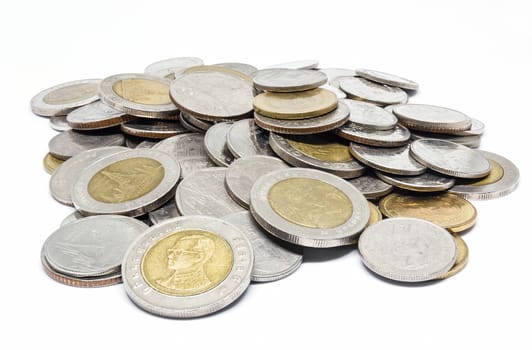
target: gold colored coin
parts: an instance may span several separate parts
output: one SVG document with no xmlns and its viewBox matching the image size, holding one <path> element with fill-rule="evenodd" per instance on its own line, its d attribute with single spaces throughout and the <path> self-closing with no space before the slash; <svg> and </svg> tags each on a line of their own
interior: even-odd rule
<svg viewBox="0 0 532 350">
<path fill-rule="evenodd" d="M 307 178 L 290 178 L 278 182 L 270 188 L 267 198 L 270 206 L 278 215 L 291 222 L 298 225 L 311 228 L 321 228 L 325 229 L 337 227 L 347 222 L 352 215 L 353 209 L 352 203 L 344 193 L 335 187 L 325 182 L 319 180 Z"/>
<path fill-rule="evenodd" d="M 113 86 L 113 90 L 116 94 L 125 99 L 131 102 L 148 105 L 162 105 L 172 103 L 169 96 L 169 84 L 165 84 L 161 82 L 153 80 L 134 78 L 129 79 L 118 80 Z"/>
<path fill-rule="evenodd" d="M 47 153 L 43 160 L 43 164 L 45 169 L 47 173 L 51 174 L 65 161 L 55 157 L 49 153 Z"/>
<path fill-rule="evenodd" d="M 468 185 L 473 186 L 481 186 L 488 185 L 494 183 L 498 181 L 502 178 L 504 174 L 504 169 L 500 166 L 501 165 L 493 160 L 489 159 L 488 160 L 491 166 L 491 170 L 489 174 L 485 177 L 481 179 L 478 181 L 468 184 Z"/>
<path fill-rule="evenodd" d="M 376 205 L 369 201 L 368 200 L 368 204 L 370 209 L 370 217 L 367 226 L 369 226 L 377 222 L 382 220 L 382 214 Z"/>
<path fill-rule="evenodd" d="M 236 76 L 244 80 L 250 84 L 251 85 L 253 85 L 253 79 L 245 74 L 244 74 L 240 72 L 229 68 L 219 66 L 215 66 L 206 65 L 202 66 L 196 66 L 188 68 L 183 72 L 184 74 L 198 72 L 203 72 L 214 71 L 224 73 L 231 75 Z"/>
<path fill-rule="evenodd" d="M 93 96 L 97 93 L 97 89 L 98 85 L 94 83 L 83 83 L 81 84 L 71 85 L 60 88 L 52 91 L 43 97 L 43 101 L 48 104 L 53 105 L 58 105 L 67 104 L 83 100 L 89 98 Z"/>
<path fill-rule="evenodd" d="M 457 256 L 456 261 L 453 267 L 447 272 L 440 277 L 440 279 L 445 279 L 455 275 L 462 270 L 463 270 L 467 263 L 468 259 L 468 255 L 469 253 L 468 248 L 464 240 L 457 234 L 453 234 L 457 248 Z"/>
<path fill-rule="evenodd" d="M 164 177 L 165 171 L 161 163 L 150 158 L 139 157 L 122 160 L 109 165 L 94 175 L 89 182 L 88 187 L 88 193 L 96 200 L 105 203 L 120 203 L 136 199 L 148 193 L 158 186 Z"/>
<path fill-rule="evenodd" d="M 337 108 L 338 102 L 336 95 L 333 92 L 320 88 L 299 92 L 290 92 L 286 93 L 272 92 L 265 92 L 258 95 L 254 98 L 253 104 L 256 112 L 262 115 L 279 119 L 305 119 L 323 115 Z"/>
<path fill-rule="evenodd" d="M 171 234 L 159 240 L 146 251 L 141 261 L 141 272 L 146 283 L 159 292 L 168 295 L 182 297 L 196 295 L 210 290 L 218 285 L 227 277 L 233 266 L 233 253 L 228 243 L 218 235 L 204 230 L 196 229 L 185 229 Z"/>
<path fill-rule="evenodd" d="M 340 163 L 354 161 L 347 145 L 332 141 L 325 138 L 312 138 L 307 140 L 313 143 L 306 142 L 302 142 L 294 138 L 287 138 L 287 142 L 294 148 L 306 155 L 312 158 L 327 162 Z"/>
</svg>

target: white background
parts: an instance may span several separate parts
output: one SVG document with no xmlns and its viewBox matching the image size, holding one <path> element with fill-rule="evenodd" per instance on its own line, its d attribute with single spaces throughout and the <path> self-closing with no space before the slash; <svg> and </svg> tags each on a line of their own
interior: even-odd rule
<svg viewBox="0 0 532 350">
<path fill-rule="evenodd" d="M 531 348 L 532 286 L 531 282 L 530 171 L 532 52 L 532 12 L 524 1 L 446 1 L 437 6 L 426 1 L 259 1 L 47 1 L 17 1 L 2 9 L 1 31 L 2 41 L 2 117 L 1 138 L 3 225 L 0 235 L 0 316 L 2 323 L 0 349 L 31 347 L 63 349 L 126 348 L 174 349 L 203 348 L 349 348 L 372 349 Z M 395 285 L 373 277 L 363 266 L 357 252 L 350 249 L 309 250 L 301 269 L 287 279 L 267 284 L 253 284 L 234 306 L 211 316 L 193 320 L 168 320 L 140 311 L 127 297 L 121 285 L 97 289 L 80 289 L 62 285 L 45 276 L 38 257 L 42 243 L 72 210 L 54 201 L 48 191 L 49 176 L 41 166 L 48 140 L 56 134 L 48 125 L 48 120 L 31 114 L 29 107 L 31 97 L 47 87 L 75 79 L 102 78 L 115 73 L 140 72 L 153 61 L 176 56 L 199 56 L 209 63 L 240 61 L 260 67 L 296 59 L 319 59 L 321 67 L 375 68 L 419 81 L 422 90 L 410 101 L 435 104 L 457 109 L 485 122 L 488 127 L 481 148 L 504 155 L 516 163 L 521 171 L 521 184 L 517 191 L 502 199 L 475 203 L 479 213 L 478 225 L 463 237 L 470 247 L 470 262 L 463 272 L 441 283 L 409 287 Z"/>
</svg>

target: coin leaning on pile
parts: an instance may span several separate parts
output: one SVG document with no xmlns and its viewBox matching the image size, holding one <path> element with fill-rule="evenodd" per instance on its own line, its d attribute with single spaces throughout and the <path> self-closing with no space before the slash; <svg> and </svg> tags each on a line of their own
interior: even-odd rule
<svg viewBox="0 0 532 350">
<path fill-rule="evenodd" d="M 30 102 L 33 113 L 50 118 L 50 126 L 59 133 L 51 139 L 43 164 L 49 174 L 52 199 L 76 209 L 44 243 L 40 257 L 45 271 L 54 280 L 76 287 L 99 287 L 123 282 L 127 294 L 138 307 L 151 313 L 172 318 L 198 317 L 217 312 L 238 299 L 252 282 L 274 282 L 295 273 L 304 259 L 304 246 L 323 249 L 347 245 L 356 246 L 367 269 L 388 280 L 409 283 L 446 279 L 460 272 L 468 261 L 468 247 L 459 234 L 474 227 L 479 213 L 469 200 L 491 199 L 507 195 L 519 185 L 519 170 L 511 161 L 495 153 L 477 150 L 485 127 L 481 121 L 456 110 L 439 106 L 408 103 L 420 86 L 410 79 L 370 69 L 320 68 L 316 60 L 292 61 L 260 70 L 246 63 L 233 62 L 206 65 L 196 57 L 177 57 L 151 63 L 142 73 L 117 74 L 103 79 L 87 79 L 56 85 L 37 94 Z"/>
</svg>

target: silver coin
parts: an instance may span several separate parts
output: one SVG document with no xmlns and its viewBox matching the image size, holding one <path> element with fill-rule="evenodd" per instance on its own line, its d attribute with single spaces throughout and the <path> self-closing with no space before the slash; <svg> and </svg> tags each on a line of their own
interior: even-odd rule
<svg viewBox="0 0 532 350">
<path fill-rule="evenodd" d="M 206 152 L 212 161 L 219 166 L 223 166 L 227 167 L 233 162 L 234 158 L 233 154 L 229 150 L 226 144 L 227 137 L 229 130 L 232 126 L 232 123 L 221 122 L 223 123 L 218 123 L 209 128 L 205 134 L 204 140 Z"/>
<path fill-rule="evenodd" d="M 285 248 L 271 238 L 271 236 L 261 227 L 256 223 L 251 214 L 247 211 L 227 215 L 222 219 L 234 225 L 246 234 L 252 245 L 254 254 L 254 259 L 253 268 L 251 274 L 251 281 L 260 282 L 269 282 L 278 280 L 287 277 L 299 268 L 303 260 L 303 256 Z"/>
<path fill-rule="evenodd" d="M 269 133 L 256 125 L 253 119 L 243 119 L 233 124 L 229 129 L 227 134 L 226 145 L 230 152 L 237 158 L 246 157 L 256 155 L 262 155 L 275 156 L 275 154 L 269 145 Z"/>
<path fill-rule="evenodd" d="M 346 181 L 334 175 L 313 169 L 293 168 L 277 171 L 267 174 L 258 179 L 252 187 L 250 211 L 257 222 L 269 233 L 283 240 L 302 246 L 324 248 L 352 244 L 368 222 L 370 214 L 367 200 L 357 189 Z M 277 198 L 273 197 L 271 190 L 279 184 L 294 180 L 300 185 L 294 186 L 289 192 L 283 194 L 285 199 L 290 199 L 294 207 L 279 210 Z M 307 188 L 303 191 L 298 187 L 309 183 L 320 185 Z M 337 201 L 341 203 L 341 207 L 329 205 L 328 201 Z M 334 222 L 329 221 L 332 216 L 336 217 Z M 304 220 L 294 219 L 300 215 Z M 284 203 L 286 207 L 291 203 Z M 290 212 L 288 216 L 286 210 Z"/>
<path fill-rule="evenodd" d="M 180 114 L 180 119 L 182 122 L 183 118 L 186 122 L 202 132 L 204 132 L 210 128 L 213 124 L 213 122 L 205 121 L 194 117 L 186 113 L 181 111 Z"/>
<path fill-rule="evenodd" d="M 432 105 L 412 104 L 404 104 L 393 107 L 393 112 L 397 117 L 402 125 L 414 130 L 438 133 L 445 133 L 455 131 L 469 130 L 472 124 L 471 118 L 461 112 L 446 108 Z"/>
<path fill-rule="evenodd" d="M 255 181 L 263 175 L 276 170 L 289 168 L 289 166 L 280 159 L 268 156 L 256 155 L 235 160 L 227 170 L 225 177 L 225 184 L 228 194 L 239 204 L 245 208 L 249 208 L 250 200 L 250 191 Z"/>
<path fill-rule="evenodd" d="M 136 241 L 132 245 L 126 254 L 122 268 L 124 286 L 129 297 L 138 306 L 148 312 L 166 317 L 179 318 L 189 318 L 203 316 L 222 309 L 237 299 L 248 287 L 254 259 L 252 246 L 245 234 L 228 222 L 214 218 L 198 216 L 176 218 L 151 227 Z M 167 269 L 170 275 L 161 277 L 165 281 L 169 278 L 175 279 L 177 286 L 164 287 L 169 283 L 158 282 L 155 278 L 148 282 L 145 276 L 143 266 L 147 253 L 163 239 L 171 240 L 176 236 L 174 246 L 187 243 L 188 249 L 194 249 L 203 260 L 186 265 L 192 265 L 196 270 L 189 271 L 178 266 L 178 262 L 189 262 L 180 257 L 168 256 L 168 267 L 161 267 L 161 270 Z M 201 240 L 208 246 L 212 246 L 213 240 L 207 234 L 216 236 L 224 242 L 233 257 L 227 276 L 217 284 L 210 280 L 205 271 L 219 249 L 212 249 L 206 252 L 206 248 L 190 248 L 191 244 L 187 242 L 179 243 L 180 233 L 185 234 L 193 230 L 199 231 L 197 240 Z M 179 287 L 190 280 L 193 286 L 199 285 L 201 281 L 205 280 L 203 291 L 189 296 L 182 296 L 170 293 L 178 293 L 187 292 L 186 288 Z M 177 263 L 171 266 L 171 259 Z"/>
<path fill-rule="evenodd" d="M 498 164 L 502 169 L 502 177 L 495 182 L 489 181 L 487 183 L 473 184 L 458 184 L 448 191 L 467 199 L 480 200 L 485 200 L 503 197 L 504 196 L 514 191 L 518 186 L 520 174 L 518 168 L 509 160 L 497 154 L 481 150 L 478 151 L 487 159 Z"/>
<path fill-rule="evenodd" d="M 137 219 L 116 215 L 103 215 L 81 219 L 57 229 L 44 243 L 43 250 L 47 261 L 53 269 L 63 274 L 79 277 L 86 277 L 106 275 L 120 270 L 121 263 L 128 246 L 149 227 Z"/>
<path fill-rule="evenodd" d="M 456 180 L 436 173 L 426 172 L 424 174 L 413 176 L 405 176 L 385 174 L 380 172 L 376 172 L 376 175 L 382 180 L 401 189 L 418 192 L 433 192 L 444 191 L 454 186 Z"/>
<path fill-rule="evenodd" d="M 33 97 L 30 103 L 32 112 L 38 115 L 45 116 L 55 116 L 66 115 L 71 111 L 77 108 L 98 100 L 99 98 L 97 91 L 99 85 L 101 81 L 100 79 L 87 79 L 81 80 L 73 81 L 57 85 L 42 91 Z"/>
<path fill-rule="evenodd" d="M 398 147 L 409 143 L 411 135 L 410 131 L 405 127 L 399 124 L 398 124 L 393 128 L 389 130 L 375 130 L 370 128 L 359 126 L 352 122 L 348 122 L 336 129 L 336 134 L 341 137 L 348 140 L 362 144 L 377 147 Z"/>
<path fill-rule="evenodd" d="M 278 68 L 297 69 L 313 69 L 318 67 L 319 63 L 319 61 L 315 60 L 295 60 L 297 61 L 293 61 L 281 63 L 268 67 L 268 69 L 271 68 Z"/>
<path fill-rule="evenodd" d="M 93 163 L 85 169 L 74 184 L 71 194 L 75 208 L 84 215 L 114 214 L 132 216 L 139 216 L 159 207 L 170 199 L 173 194 L 173 190 L 179 180 L 180 168 L 174 157 L 163 152 L 151 149 L 134 149 L 108 156 Z"/>
<path fill-rule="evenodd" d="M 149 213 L 149 218 L 150 222 L 154 225 L 159 223 L 165 220 L 171 219 L 180 216 L 176 205 L 175 198 L 172 197 L 169 201 L 162 206 L 154 210 Z"/>
<path fill-rule="evenodd" d="M 434 139 L 421 139 L 413 142 L 410 146 L 410 153 L 417 161 L 436 172 L 455 177 L 464 178 L 480 178 L 490 174 L 491 166 L 488 160 L 479 152 L 462 145 L 447 141 Z"/>
<path fill-rule="evenodd" d="M 181 112 L 179 114 L 179 121 L 184 128 L 194 133 L 199 133 L 203 134 L 208 129 L 203 129 L 196 126 L 192 124 L 187 120 L 185 116 L 189 116 L 188 114 Z M 200 119 L 195 118 L 198 120 Z"/>
<path fill-rule="evenodd" d="M 195 57 L 174 57 L 176 58 L 171 58 L 158 61 L 151 64 L 146 67 L 144 71 L 147 74 L 152 74 L 160 72 L 164 70 L 175 69 L 184 69 L 196 66 L 200 66 L 204 64 L 202 59 Z"/>
<path fill-rule="evenodd" d="M 362 233 L 358 242 L 358 249 L 362 257 L 363 263 L 372 271 L 379 275 L 389 279 L 404 282 L 418 282 L 436 279 L 449 270 L 455 264 L 457 253 L 457 248 L 453 237 L 444 229 L 430 222 L 418 219 L 408 218 L 393 218 L 378 222 L 370 226 Z"/>
<path fill-rule="evenodd" d="M 49 120 L 50 127 L 55 130 L 61 132 L 66 131 L 72 129 L 70 125 L 69 125 L 65 116 L 51 116 Z"/>
<path fill-rule="evenodd" d="M 361 175 L 366 168 L 350 156 L 350 161 L 343 158 L 339 161 L 332 160 L 338 155 L 335 152 L 329 151 L 324 147 L 319 146 L 336 143 L 340 146 L 337 139 L 333 139 L 330 135 L 319 134 L 315 135 L 291 136 L 287 135 L 284 137 L 278 134 L 270 133 L 270 145 L 275 153 L 282 159 L 289 164 L 296 167 L 312 168 L 325 171 L 336 175 L 343 178 L 353 178 Z M 316 146 L 312 149 L 319 148 L 313 152 L 309 153 L 295 147 L 293 147 L 298 144 L 303 144 Z M 321 158 L 316 158 L 317 154 Z"/>
<path fill-rule="evenodd" d="M 354 77 L 350 78 L 341 78 L 339 81 L 339 88 L 346 93 L 349 98 L 377 104 L 378 105 L 386 105 L 402 103 L 406 103 L 408 100 L 408 95 L 402 90 L 400 88 L 387 86 L 378 84 L 359 77 Z"/>
<path fill-rule="evenodd" d="M 394 114 L 387 111 L 371 103 L 360 101 L 346 99 L 341 102 L 346 104 L 350 111 L 349 121 L 357 125 L 376 130 L 389 130 L 394 128 L 397 123 L 397 119 Z"/>
<path fill-rule="evenodd" d="M 128 148 L 119 146 L 113 146 L 109 147 L 101 147 L 85 151 L 78 154 L 65 161 L 61 166 L 57 168 L 50 178 L 49 185 L 50 192 L 53 198 L 59 202 L 65 205 L 73 206 L 71 195 L 72 187 L 86 167 L 87 167 L 96 161 L 110 155 L 126 151 L 128 150 Z"/>
<path fill-rule="evenodd" d="M 66 217 L 65 217 L 60 224 L 60 226 L 64 226 L 78 220 L 87 217 L 78 212 L 79 211 L 75 211 Z"/>
<path fill-rule="evenodd" d="M 250 64 L 234 62 L 228 62 L 224 63 L 220 63 L 212 65 L 214 66 L 218 66 L 228 68 L 237 71 L 246 75 L 250 77 L 252 77 L 257 73 L 258 69 Z"/>
<path fill-rule="evenodd" d="M 136 145 L 135 149 L 151 149 L 154 145 L 158 143 L 158 141 L 156 140 L 144 140 L 142 141 Z"/>
<path fill-rule="evenodd" d="M 480 136 L 484 133 L 485 129 L 485 124 L 479 120 L 474 118 L 470 118 L 472 123 L 470 128 L 469 130 L 459 131 L 453 131 L 450 133 L 451 135 L 462 136 Z"/>
<path fill-rule="evenodd" d="M 299 69 L 273 68 L 258 71 L 255 75 L 253 79 L 254 86 L 258 89 L 266 91 L 281 92 L 292 92 L 309 90 L 321 86 L 327 82 L 327 76 L 323 73 L 317 70 Z"/>
<path fill-rule="evenodd" d="M 411 136 L 411 140 L 426 139 L 437 139 L 452 142 L 466 146 L 470 148 L 477 148 L 480 146 L 482 139 L 482 135 L 460 136 L 444 134 L 437 134 L 424 132 L 414 131 L 409 132 Z"/>
<path fill-rule="evenodd" d="M 347 97 L 347 93 L 346 95 L 343 91 L 336 87 L 332 85 L 328 84 L 325 84 L 320 87 L 327 90 L 328 90 L 332 92 L 336 95 L 339 100 L 342 99 L 346 99 Z"/>
<path fill-rule="evenodd" d="M 176 121 L 149 119 L 141 119 L 139 120 L 134 120 L 123 123 L 120 128 L 123 133 L 139 137 L 145 137 L 155 139 L 162 139 L 177 135 L 179 134 L 188 133 L 189 131 Z"/>
<path fill-rule="evenodd" d="M 353 77 L 356 75 L 356 71 L 352 69 L 338 68 L 321 68 L 318 70 L 327 75 L 329 83 L 330 82 L 336 80 L 337 78 L 344 77 Z"/>
<path fill-rule="evenodd" d="M 233 200 L 226 191 L 224 183 L 227 168 L 215 167 L 214 168 L 202 169 L 195 172 L 193 176 L 188 177 L 182 180 L 177 187 L 175 197 L 178 210 L 181 215 L 203 215 L 220 218 L 226 215 L 237 212 L 242 211 L 242 207 Z"/>
<path fill-rule="evenodd" d="M 409 145 L 399 147 L 387 148 L 378 148 L 359 144 L 352 142 L 350 145 L 350 150 L 353 156 L 362 163 L 374 169 L 393 174 L 402 175 L 418 175 L 424 173 L 427 168 L 409 156 Z"/>
<path fill-rule="evenodd" d="M 100 101 L 96 101 L 74 110 L 67 115 L 67 121 L 70 126 L 75 129 L 85 129 L 85 130 L 106 128 L 118 125 L 129 120 L 135 119 L 133 118 L 135 117 L 129 116 L 122 112 L 114 109 Z"/>
<path fill-rule="evenodd" d="M 347 181 L 354 186 L 368 199 L 374 200 L 382 197 L 388 194 L 393 190 L 393 186 L 381 180 L 371 173 L 366 174 L 361 176 Z"/>
<path fill-rule="evenodd" d="M 57 135 L 50 140 L 48 145 L 49 151 L 54 157 L 65 160 L 82 152 L 91 149 L 107 146 L 120 146 L 124 145 L 125 139 L 123 134 L 119 133 L 83 133 L 72 130 L 68 130 Z"/>
<path fill-rule="evenodd" d="M 387 73 L 374 70 L 366 69 L 356 69 L 356 75 L 364 78 L 378 83 L 401 88 L 409 90 L 416 90 L 419 88 L 419 84 L 411 80 Z"/>
</svg>

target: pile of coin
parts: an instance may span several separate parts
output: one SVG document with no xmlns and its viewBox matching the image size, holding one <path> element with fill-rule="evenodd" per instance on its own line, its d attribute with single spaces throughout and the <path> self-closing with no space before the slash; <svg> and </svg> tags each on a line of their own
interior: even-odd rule
<svg viewBox="0 0 532 350">
<path fill-rule="evenodd" d="M 485 125 L 456 110 L 438 106 L 406 103 L 419 87 L 414 81 L 369 69 L 318 68 L 318 61 L 294 61 L 260 70 L 246 63 L 203 64 L 200 58 L 180 57 L 152 63 L 143 74 L 119 74 L 103 79 L 81 80 L 58 85 L 36 95 L 31 102 L 32 112 L 50 118 L 51 127 L 61 132 L 51 139 L 44 164 L 50 176 L 50 193 L 55 200 L 76 209 L 43 244 L 42 261 L 46 273 L 59 282 L 82 287 L 105 286 L 123 281 L 127 294 L 135 304 L 149 312 L 175 318 L 197 317 L 218 311 L 237 299 L 252 282 L 269 282 L 284 278 L 295 272 L 303 261 L 303 247 L 327 248 L 346 245 L 357 246 L 366 268 L 387 279 L 402 282 L 416 282 L 447 278 L 462 270 L 468 261 L 468 247 L 459 234 L 475 225 L 477 211 L 468 199 L 492 199 L 511 193 L 518 185 L 519 171 L 512 162 L 494 153 L 477 150 Z"/>
</svg>

